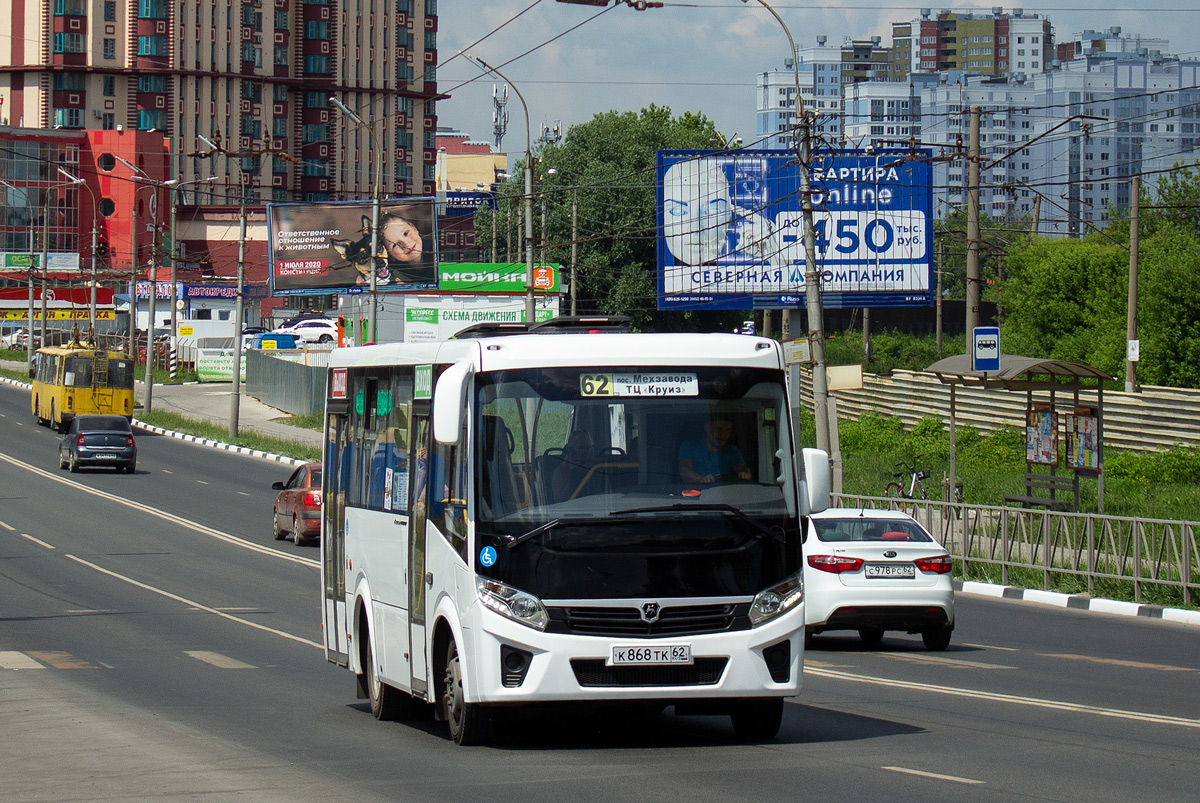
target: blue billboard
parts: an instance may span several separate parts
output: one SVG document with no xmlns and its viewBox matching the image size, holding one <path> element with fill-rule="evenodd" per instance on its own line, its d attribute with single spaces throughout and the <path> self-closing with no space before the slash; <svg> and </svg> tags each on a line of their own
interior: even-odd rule
<svg viewBox="0 0 1200 803">
<path fill-rule="evenodd" d="M 795 308 L 805 306 L 805 249 L 799 172 L 794 151 L 659 151 L 658 156 L 657 242 L 659 309 L 706 309 Z M 822 300 L 826 308 L 922 306 L 933 305 L 932 190 L 929 152 L 904 150 L 856 151 L 816 151 L 810 170 L 817 268 L 821 276 Z"/>
</svg>

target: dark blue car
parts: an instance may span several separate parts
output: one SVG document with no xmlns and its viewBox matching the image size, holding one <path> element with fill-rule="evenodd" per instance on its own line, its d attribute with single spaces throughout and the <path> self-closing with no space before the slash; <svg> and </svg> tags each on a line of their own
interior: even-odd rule
<svg viewBox="0 0 1200 803">
<path fill-rule="evenodd" d="M 133 473 L 136 465 L 137 451 L 129 420 L 119 415 L 76 415 L 61 440 L 59 451 L 59 466 L 75 473 L 81 467 L 105 466 Z"/>
</svg>

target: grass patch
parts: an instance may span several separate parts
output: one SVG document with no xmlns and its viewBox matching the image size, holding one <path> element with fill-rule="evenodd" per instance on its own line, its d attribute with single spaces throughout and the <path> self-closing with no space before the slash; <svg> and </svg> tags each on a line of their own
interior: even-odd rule
<svg viewBox="0 0 1200 803">
<path fill-rule="evenodd" d="M 323 431 L 324 425 L 324 416 L 322 412 L 313 412 L 308 414 L 294 415 L 278 419 L 278 423 L 299 428 L 307 429 L 319 432 Z"/>
<path fill-rule="evenodd" d="M 321 460 L 320 447 L 269 436 L 249 431 L 239 431 L 238 438 L 230 439 L 228 427 L 209 422 L 195 420 L 175 413 L 163 411 L 155 411 L 148 414 L 138 414 L 137 419 L 145 423 L 203 438 L 303 460 Z"/>
</svg>

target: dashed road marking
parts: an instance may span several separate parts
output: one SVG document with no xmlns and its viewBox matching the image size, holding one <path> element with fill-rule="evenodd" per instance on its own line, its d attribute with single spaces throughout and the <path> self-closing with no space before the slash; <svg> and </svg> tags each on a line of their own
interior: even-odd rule
<svg viewBox="0 0 1200 803">
<path fill-rule="evenodd" d="M 892 766 L 885 766 L 880 769 L 895 772 L 932 779 L 949 781 L 959 783 L 976 785 L 985 783 L 984 781 L 937 773 L 928 772 L 914 769 Z"/>
<path fill-rule="evenodd" d="M 47 667 L 33 659 L 24 653 L 16 651 L 0 651 L 0 669 L 13 670 L 18 670 L 45 669 Z"/>
<path fill-rule="evenodd" d="M 91 662 L 72 655 L 64 651 L 29 651 L 28 655 L 33 658 L 56 669 L 97 669 L 97 665 Z"/>
<path fill-rule="evenodd" d="M 258 667 L 240 661 L 225 655 L 215 652 L 199 650 L 190 650 L 185 652 L 188 656 L 222 669 L 253 669 Z"/>
<path fill-rule="evenodd" d="M 21 533 L 20 536 L 38 545 L 51 550 L 55 549 L 54 546 L 35 537 L 26 533 Z"/>
</svg>

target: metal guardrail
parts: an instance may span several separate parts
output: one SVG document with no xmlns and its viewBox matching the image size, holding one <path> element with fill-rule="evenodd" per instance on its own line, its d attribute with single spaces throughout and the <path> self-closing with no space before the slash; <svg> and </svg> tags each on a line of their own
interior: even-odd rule
<svg viewBox="0 0 1200 803">
<path fill-rule="evenodd" d="M 901 509 L 913 516 L 940 540 L 951 556 L 962 563 L 964 575 L 972 563 L 998 567 L 1002 584 L 1008 585 L 1011 569 L 1025 569 L 1041 573 L 1043 590 L 1050 590 L 1054 575 L 1074 576 L 1086 582 L 1087 594 L 1094 594 L 1097 580 L 1114 580 L 1132 583 L 1134 601 L 1141 603 L 1148 588 L 1176 591 L 1186 606 L 1200 600 L 1200 522 L 1164 520 L 953 503 L 946 502 L 847 495 L 836 496 L 838 506 L 875 509 Z"/>
<path fill-rule="evenodd" d="M 1136 451 L 1168 448 L 1177 444 L 1200 445 L 1200 389 L 1144 387 L 1138 392 L 1130 393 L 1106 390 L 1104 394 L 1104 441 L 1106 446 Z M 862 390 L 839 390 L 831 394 L 836 398 L 840 417 L 855 420 L 868 411 L 899 418 L 908 429 L 927 416 L 949 421 L 950 389 L 930 373 L 898 370 L 889 375 L 864 374 Z M 1002 426 L 1024 427 L 1026 396 L 1023 391 L 987 390 L 960 387 L 955 391 L 956 418 L 959 426 L 970 424 L 985 435 Z M 811 374 L 807 371 L 801 371 L 801 396 L 811 408 Z M 1095 392 L 1082 391 L 1080 403 L 1094 404 Z M 1070 393 L 1057 393 L 1056 400 L 1063 405 L 1071 403 Z M 1034 392 L 1034 401 L 1048 401 L 1049 393 Z"/>
</svg>

